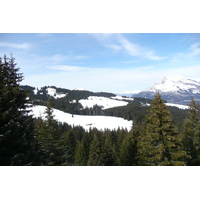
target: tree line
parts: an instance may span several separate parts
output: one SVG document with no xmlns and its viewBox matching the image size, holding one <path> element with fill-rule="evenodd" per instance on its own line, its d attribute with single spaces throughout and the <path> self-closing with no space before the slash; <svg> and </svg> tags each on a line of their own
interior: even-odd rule
<svg viewBox="0 0 200 200">
<path fill-rule="evenodd" d="M 23 79 L 23 76 L 16 67 L 15 59 L 11 56 L 10 58 L 6 57 L 0 58 L 0 166 L 7 166 L 11 165 L 28 166 L 187 166 L 195 166 L 200 165 L 200 120 L 199 107 L 193 98 L 191 101 L 190 108 L 182 126 L 181 132 L 175 124 L 170 111 L 164 103 L 160 94 L 156 94 L 142 121 L 133 119 L 133 125 L 130 132 L 125 129 L 109 130 L 108 129 L 102 130 L 92 129 L 85 131 L 81 126 L 73 127 L 65 123 L 60 123 L 54 119 L 52 106 L 50 100 L 46 101 L 45 119 L 40 117 L 36 119 L 29 113 L 31 110 L 30 101 L 28 98 L 28 93 L 20 87 L 20 83 Z"/>
</svg>

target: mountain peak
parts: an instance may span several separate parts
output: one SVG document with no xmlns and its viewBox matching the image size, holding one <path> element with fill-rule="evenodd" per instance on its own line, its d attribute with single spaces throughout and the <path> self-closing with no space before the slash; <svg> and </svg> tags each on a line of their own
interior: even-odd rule
<svg viewBox="0 0 200 200">
<path fill-rule="evenodd" d="M 137 96 L 138 97 L 144 97 L 153 98 L 154 94 L 157 92 L 161 93 L 165 100 L 172 103 L 188 103 L 189 100 L 191 100 L 191 97 L 196 97 L 194 98 L 199 99 L 200 95 L 200 82 L 197 81 L 192 79 L 186 78 L 182 76 L 178 75 L 174 75 L 176 76 L 168 76 L 164 77 L 162 81 L 159 83 L 155 83 L 153 87 L 148 88 L 144 91 L 140 92 Z"/>
<path fill-rule="evenodd" d="M 164 77 L 162 81 L 163 83 L 169 81 L 176 82 L 181 81 L 185 79 L 187 79 L 181 75 L 170 75 L 172 76 L 168 76 Z"/>
<path fill-rule="evenodd" d="M 147 89 L 146 91 L 150 91 L 155 92 L 159 91 L 160 92 L 176 92 L 185 91 L 189 92 L 191 90 L 195 90 L 197 93 L 196 88 L 196 87 L 200 87 L 200 83 L 195 80 L 189 79 L 179 75 L 175 75 L 177 76 L 168 76 L 163 78 L 162 82 L 154 84 L 154 86 Z"/>
</svg>

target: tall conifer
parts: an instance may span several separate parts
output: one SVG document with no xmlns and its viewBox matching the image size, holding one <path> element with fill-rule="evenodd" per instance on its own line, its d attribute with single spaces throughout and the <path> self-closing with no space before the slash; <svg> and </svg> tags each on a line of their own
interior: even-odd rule
<svg viewBox="0 0 200 200">
<path fill-rule="evenodd" d="M 103 160 L 102 146 L 101 133 L 99 135 L 99 131 L 98 133 L 97 129 L 93 129 L 92 134 L 93 134 L 93 138 L 91 142 L 90 147 L 89 156 L 87 165 L 90 166 L 102 166 L 104 165 Z"/>
<path fill-rule="evenodd" d="M 187 165 L 200 165 L 200 118 L 199 105 L 197 105 L 194 99 L 192 99 L 190 104 L 190 108 L 188 113 L 188 117 L 184 120 L 183 129 L 184 127 L 183 134 L 183 143 L 188 156 L 187 161 Z"/>
<path fill-rule="evenodd" d="M 45 116 L 45 120 L 41 119 L 43 118 L 38 118 L 36 121 L 36 138 L 38 142 L 40 145 L 40 154 L 42 162 L 41 164 L 44 165 L 50 165 L 52 166 L 61 165 L 65 163 L 65 158 L 64 154 L 65 154 L 64 146 L 64 142 L 62 137 L 61 128 L 58 122 L 54 119 L 53 110 L 51 106 L 50 100 L 48 100 L 46 109 L 44 113 L 46 114 Z"/>
<path fill-rule="evenodd" d="M 138 142 L 138 161 L 139 165 L 155 166 L 158 165 L 185 165 L 185 156 L 186 152 L 183 149 L 181 141 L 180 135 L 177 128 L 173 123 L 171 114 L 168 110 L 162 99 L 160 94 L 158 92 L 153 100 L 151 107 L 146 116 L 144 125 L 140 134 Z"/>
<path fill-rule="evenodd" d="M 11 55 L 10 59 L 5 56 L 4 55 L 4 59 L 0 58 L 0 165 L 33 165 L 34 163 L 35 152 L 34 147 L 34 125 L 33 121 L 32 116 L 28 115 L 28 104 L 29 102 L 27 94 L 24 90 L 20 89 L 20 83 L 23 79 L 23 75 L 17 71 L 20 69 L 16 67 L 15 59 Z"/>
</svg>

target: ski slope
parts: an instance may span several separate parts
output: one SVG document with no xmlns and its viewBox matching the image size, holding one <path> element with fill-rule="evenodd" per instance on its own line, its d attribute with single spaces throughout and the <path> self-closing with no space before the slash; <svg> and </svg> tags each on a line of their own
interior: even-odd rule
<svg viewBox="0 0 200 200">
<path fill-rule="evenodd" d="M 72 126 L 81 126 L 87 131 L 91 128 L 96 128 L 99 130 L 109 129 L 112 130 L 120 128 L 126 128 L 129 132 L 131 129 L 132 125 L 132 121 L 129 121 L 122 118 L 117 117 L 105 116 L 94 116 L 78 115 L 74 115 L 55 109 L 53 109 L 53 111 L 54 119 L 59 121 L 60 122 L 65 122 Z M 34 117 L 42 117 L 43 119 L 45 118 L 45 114 L 44 114 L 46 107 L 37 105 L 32 108 L 32 112 L 30 112 L 31 115 L 32 113 Z"/>
</svg>

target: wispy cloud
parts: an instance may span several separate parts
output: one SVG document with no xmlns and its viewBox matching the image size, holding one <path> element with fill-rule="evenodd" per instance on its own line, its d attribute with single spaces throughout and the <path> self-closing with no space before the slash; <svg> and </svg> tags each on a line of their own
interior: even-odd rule
<svg viewBox="0 0 200 200">
<path fill-rule="evenodd" d="M 121 34 L 93 34 L 93 35 L 102 45 L 115 51 L 123 51 L 129 55 L 136 57 L 142 57 L 146 58 L 150 60 L 162 60 L 165 58 L 163 57 L 157 56 L 153 50 L 148 50 L 147 48 L 135 43 L 131 42 Z"/>
<path fill-rule="evenodd" d="M 142 45 L 136 44 L 135 44 L 131 42 L 121 35 L 119 35 L 118 38 L 119 38 L 119 42 L 122 46 L 125 51 L 129 54 L 133 56 L 135 56 L 144 57 L 151 60 L 162 60 L 165 58 L 163 57 L 156 56 L 153 50 L 148 51 L 148 50 L 145 49 L 147 48 L 140 46 Z"/>
<path fill-rule="evenodd" d="M 192 51 L 191 55 L 195 56 L 199 54 L 200 54 L 200 43 L 196 43 L 196 44 L 191 45 L 190 50 Z"/>
<path fill-rule="evenodd" d="M 57 54 L 53 56 L 49 59 L 55 63 L 58 63 L 62 61 L 68 61 L 72 60 L 70 61 L 77 60 L 84 60 L 88 58 L 87 56 L 77 55 L 73 55 L 69 54 L 71 55 L 65 55 Z"/>
<path fill-rule="evenodd" d="M 28 43 L 18 44 L 14 43 L 0 42 L 0 46 L 3 47 L 7 47 L 21 49 L 27 49 L 31 47 L 32 46 Z"/>
<path fill-rule="evenodd" d="M 200 70 L 200 65 L 184 67 L 182 67 L 171 69 L 162 68 L 158 69 L 154 66 L 147 66 L 135 68 L 97 68 L 77 66 L 60 65 L 50 66 L 45 67 L 54 71 L 49 73 L 50 72 L 43 74 L 32 74 L 25 76 L 24 84 L 32 85 L 37 87 L 47 85 L 54 85 L 60 87 L 64 87 L 70 89 L 72 89 L 80 87 L 89 90 L 98 92 L 102 91 L 113 92 L 124 92 L 125 87 L 127 91 L 138 90 L 143 90 L 154 85 L 155 82 L 160 82 L 165 76 L 174 75 L 181 75 L 186 77 L 195 79 L 200 80 L 200 76 L 196 72 Z"/>
<path fill-rule="evenodd" d="M 54 66 L 46 66 L 46 68 L 54 70 L 69 71 L 77 71 L 90 69 L 88 68 L 75 66 L 61 65 L 56 65 Z"/>
<path fill-rule="evenodd" d="M 200 53 L 200 43 L 196 43 L 189 46 L 191 47 L 188 48 L 188 52 L 187 53 L 183 53 L 181 52 L 172 54 L 172 56 L 171 61 L 176 63 L 186 61 L 187 59 L 191 59 L 198 58 L 198 56 Z"/>
</svg>

